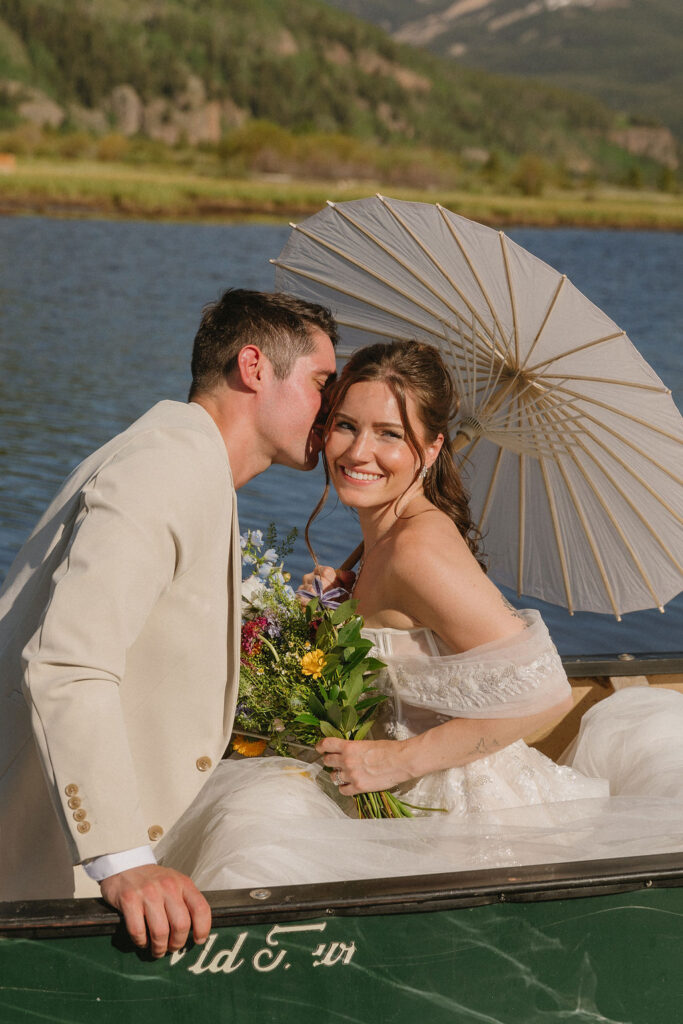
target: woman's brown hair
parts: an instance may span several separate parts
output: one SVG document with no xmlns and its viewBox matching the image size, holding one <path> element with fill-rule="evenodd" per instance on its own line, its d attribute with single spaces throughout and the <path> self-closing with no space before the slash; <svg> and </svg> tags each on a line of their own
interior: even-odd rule
<svg viewBox="0 0 683 1024">
<path fill-rule="evenodd" d="M 457 412 L 458 400 L 451 376 L 436 347 L 417 341 L 398 341 L 390 343 L 379 343 L 356 351 L 345 365 L 332 391 L 324 433 L 326 439 L 333 423 L 335 414 L 351 385 L 361 382 L 381 381 L 389 387 L 396 399 L 408 443 L 420 460 L 415 479 L 419 477 L 424 467 L 424 456 L 420 443 L 408 418 L 406 400 L 408 393 L 414 399 L 427 442 L 433 441 L 441 433 L 445 439 L 435 462 L 427 469 L 423 485 L 424 492 L 429 501 L 452 519 L 474 555 L 485 569 L 479 555 L 480 534 L 471 517 L 467 495 L 453 459 L 448 425 Z M 309 527 L 324 505 L 329 491 L 329 472 L 323 449 L 323 460 L 326 477 L 325 491 L 307 523 L 305 534 L 308 548 L 315 559 L 309 540 Z"/>
</svg>

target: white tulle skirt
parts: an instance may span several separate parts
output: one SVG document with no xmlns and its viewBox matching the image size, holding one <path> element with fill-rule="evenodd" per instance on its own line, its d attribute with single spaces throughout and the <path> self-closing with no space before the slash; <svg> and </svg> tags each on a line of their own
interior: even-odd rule
<svg viewBox="0 0 683 1024">
<path fill-rule="evenodd" d="M 683 850 L 683 696 L 673 691 L 641 687 L 623 690 L 594 706 L 583 718 L 579 735 L 567 757 L 571 764 L 557 765 L 521 742 L 463 768 L 428 775 L 409 791 L 411 802 L 447 807 L 447 812 L 397 820 L 355 820 L 353 802 L 338 795 L 319 766 L 277 757 L 222 761 L 194 803 L 162 841 L 157 852 L 164 863 L 188 873 L 203 890 L 267 886 L 444 872 L 479 868 L 649 854 Z"/>
</svg>

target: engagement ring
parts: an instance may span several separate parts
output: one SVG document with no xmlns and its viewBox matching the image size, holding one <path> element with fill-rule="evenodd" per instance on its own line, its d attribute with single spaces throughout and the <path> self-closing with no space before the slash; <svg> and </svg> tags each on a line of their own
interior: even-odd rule
<svg viewBox="0 0 683 1024">
<path fill-rule="evenodd" d="M 346 784 L 343 779 L 339 770 L 335 770 L 332 780 L 334 785 L 338 787 Z"/>
</svg>

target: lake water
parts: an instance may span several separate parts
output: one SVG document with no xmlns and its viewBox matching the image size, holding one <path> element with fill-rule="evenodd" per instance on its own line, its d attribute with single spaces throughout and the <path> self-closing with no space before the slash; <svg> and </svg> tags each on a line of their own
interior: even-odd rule
<svg viewBox="0 0 683 1024">
<path fill-rule="evenodd" d="M 230 286 L 272 289 L 274 272 L 267 260 L 280 252 L 290 229 L 284 226 L 253 224 L 220 226 L 0 217 L 0 582 L 21 544 L 64 477 L 78 461 L 162 398 L 185 399 L 189 383 L 189 357 L 202 306 Z M 565 229 L 520 229 L 508 231 L 511 237 L 563 272 L 623 328 L 680 401 L 683 390 L 683 296 L 681 289 L 683 238 L 676 234 Z M 620 625 L 608 616 L 576 614 L 525 599 L 520 604 L 541 607 L 562 654 L 580 654 L 683 650 L 683 597 L 677 598 L 662 615 L 655 611 L 628 615 Z M 239 491 L 241 527 L 265 527 L 273 519 L 283 534 L 292 526 L 302 528 L 323 487 L 321 473 L 302 474 L 275 467 Z M 360 534 L 352 514 L 331 502 L 314 529 L 319 559 L 338 564 L 357 543 Z M 311 566 L 301 539 L 287 565 L 296 576 Z"/>
</svg>

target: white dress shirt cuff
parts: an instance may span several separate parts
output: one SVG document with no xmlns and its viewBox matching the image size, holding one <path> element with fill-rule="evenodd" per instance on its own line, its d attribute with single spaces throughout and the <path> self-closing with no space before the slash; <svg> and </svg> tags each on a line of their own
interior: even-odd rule
<svg viewBox="0 0 683 1024">
<path fill-rule="evenodd" d="M 155 856 L 150 846 L 143 846 L 108 855 L 91 858 L 83 862 L 83 867 L 89 877 L 98 882 L 112 875 L 134 867 L 157 863 Z"/>
</svg>

